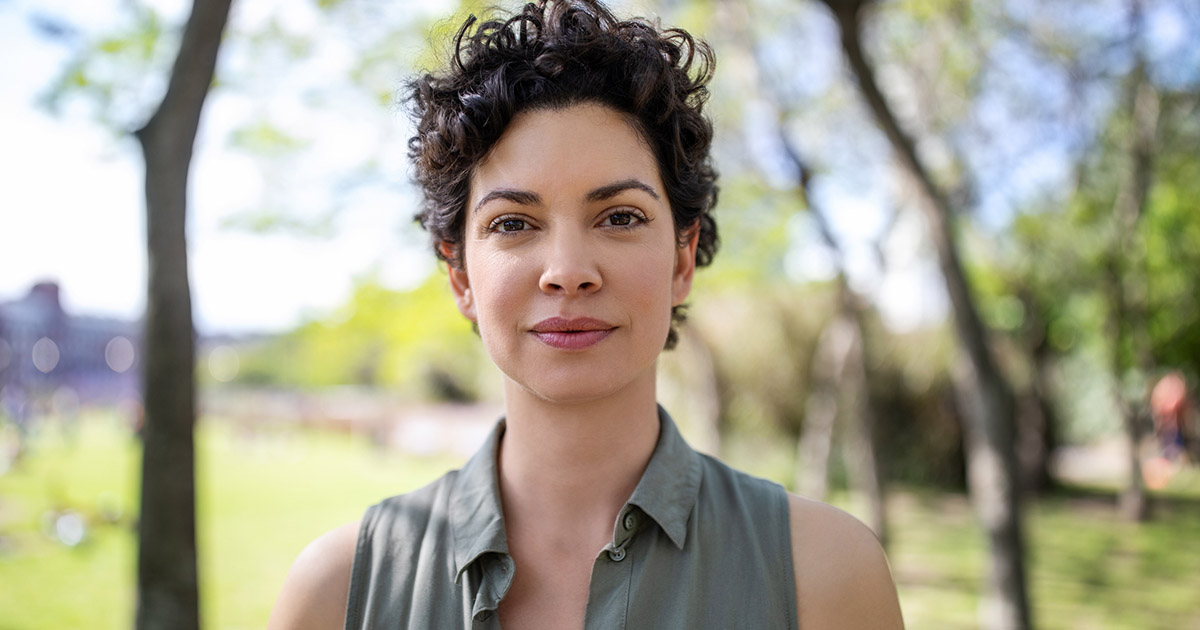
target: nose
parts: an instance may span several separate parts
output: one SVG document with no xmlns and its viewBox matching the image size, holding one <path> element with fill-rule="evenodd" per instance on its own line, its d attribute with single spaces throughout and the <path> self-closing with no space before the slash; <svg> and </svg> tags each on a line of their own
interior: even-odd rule
<svg viewBox="0 0 1200 630">
<path fill-rule="evenodd" d="M 585 236 L 575 233 L 568 229 L 561 229 L 549 235 L 546 241 L 546 251 L 543 270 L 539 284 L 544 293 L 552 295 L 583 295 L 593 293 L 600 289 L 602 282 L 598 262 L 594 253 L 588 246 Z"/>
</svg>

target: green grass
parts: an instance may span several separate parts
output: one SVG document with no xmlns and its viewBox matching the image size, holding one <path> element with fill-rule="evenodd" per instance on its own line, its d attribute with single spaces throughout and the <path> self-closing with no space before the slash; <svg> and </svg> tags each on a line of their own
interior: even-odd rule
<svg viewBox="0 0 1200 630">
<path fill-rule="evenodd" d="M 254 435 L 240 434 L 224 423 L 203 423 L 198 432 L 197 489 L 202 621 L 205 627 L 225 630 L 263 628 L 289 564 L 303 546 L 324 531 L 360 517 L 365 507 L 389 495 L 419 487 L 458 464 L 458 459 L 401 457 L 374 449 L 365 438 L 324 432 L 276 432 Z M 52 424 L 34 437 L 21 464 L 0 477 L 0 630 L 84 629 L 130 629 L 135 600 L 135 523 L 140 446 L 111 415 L 86 416 L 73 440 Z M 79 512 L 89 524 L 89 536 L 75 548 L 60 544 L 43 530 L 45 514 L 68 508 Z M 113 523 L 103 515 L 116 507 L 124 513 Z"/>
<path fill-rule="evenodd" d="M 302 547 L 321 532 L 358 517 L 366 506 L 386 496 L 423 485 L 459 462 L 451 458 L 418 458 L 379 451 L 364 438 L 324 432 L 245 434 L 224 423 L 209 422 L 198 431 L 198 498 L 202 615 L 205 628 L 234 629 L 263 627 L 288 566 Z M 31 440 L 29 454 L 17 467 L 0 476 L 0 630 L 130 628 L 134 603 L 135 539 L 138 444 L 110 414 L 86 415 L 72 439 L 52 424 Z M 1200 475 L 1192 471 L 1158 507 L 1156 521 L 1138 527 L 1118 521 L 1111 494 L 1081 490 L 1043 499 L 1029 507 L 1030 579 L 1037 628 L 1200 630 Z M 961 496 L 909 489 L 892 493 L 888 507 L 893 530 L 889 553 L 909 628 L 977 628 L 977 604 L 985 565 L 984 540 L 967 501 Z M 76 547 L 65 546 L 44 532 L 44 515 L 66 509 L 77 511 L 89 523 L 88 536 Z"/>
<path fill-rule="evenodd" d="M 1029 539 L 1027 561 L 1035 627 L 1061 629 L 1200 630 L 1200 500 L 1193 495 L 1158 500 L 1156 520 L 1137 526 L 1117 518 L 1115 497 L 1110 493 L 1066 491 L 1030 504 L 1025 524 Z M 985 540 L 965 497 L 911 491 L 892 494 L 888 507 L 893 529 L 889 553 L 909 628 L 979 628 L 977 608 L 986 567 Z"/>
</svg>

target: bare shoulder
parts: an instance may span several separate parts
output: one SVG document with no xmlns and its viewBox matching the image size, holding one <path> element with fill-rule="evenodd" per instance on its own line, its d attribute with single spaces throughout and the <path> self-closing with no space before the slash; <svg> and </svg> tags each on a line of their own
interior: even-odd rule
<svg viewBox="0 0 1200 630">
<path fill-rule="evenodd" d="M 883 551 L 873 532 L 854 517 L 834 507 L 789 493 L 789 509 L 793 559 L 800 625 L 800 629 L 816 628 L 832 630 L 873 629 L 899 629 L 903 624 L 896 589 Z"/>
<path fill-rule="evenodd" d="M 332 530 L 315 539 L 300 553 L 289 571 L 270 617 L 267 630 L 340 630 L 344 627 L 350 580 L 360 521 L 355 521 Z"/>
</svg>

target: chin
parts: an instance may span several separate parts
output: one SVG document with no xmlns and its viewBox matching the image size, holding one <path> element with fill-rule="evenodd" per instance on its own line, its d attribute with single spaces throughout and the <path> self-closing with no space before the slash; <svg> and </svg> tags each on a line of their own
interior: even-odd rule
<svg viewBox="0 0 1200 630">
<path fill-rule="evenodd" d="M 605 399 L 618 394 L 625 388 L 620 385 L 605 384 L 594 381 L 583 383 L 576 379 L 572 379 L 568 382 L 561 382 L 557 378 L 550 382 L 532 383 L 523 383 L 519 381 L 514 381 L 517 387 L 532 396 L 545 402 L 564 405 L 583 404 Z"/>
<path fill-rule="evenodd" d="M 605 370 L 560 370 L 550 374 L 507 375 L 508 380 L 517 388 L 526 394 L 545 402 L 564 405 L 585 404 L 623 395 L 639 386 L 639 381 L 643 378 L 649 378 L 652 383 L 655 377 L 653 364 L 646 370 L 641 370 L 640 377 L 624 370 L 614 374 Z"/>
</svg>

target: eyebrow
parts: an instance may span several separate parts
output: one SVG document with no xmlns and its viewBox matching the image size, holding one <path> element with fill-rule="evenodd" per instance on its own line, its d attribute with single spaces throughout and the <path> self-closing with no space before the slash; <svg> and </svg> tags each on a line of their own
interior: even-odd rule
<svg viewBox="0 0 1200 630">
<path fill-rule="evenodd" d="M 600 201 L 609 199 L 627 190 L 639 190 L 646 193 L 656 200 L 661 201 L 660 197 L 656 191 L 650 186 L 636 179 L 631 178 L 600 187 L 588 193 L 587 197 L 588 201 Z"/>
<path fill-rule="evenodd" d="M 662 201 L 660 195 L 650 186 L 634 178 L 630 178 L 602 186 L 591 191 L 586 195 L 586 199 L 591 202 L 608 200 L 627 190 L 639 190 L 646 193 L 656 200 Z M 477 212 L 486 204 L 497 199 L 506 200 L 519 205 L 530 206 L 542 204 L 542 198 L 537 194 L 530 191 L 515 189 L 497 189 L 488 192 L 476 205 L 473 211 Z"/>
<path fill-rule="evenodd" d="M 489 192 L 475 205 L 474 212 L 478 212 L 484 205 L 494 200 L 500 199 L 505 200 L 521 205 L 530 206 L 540 204 L 542 200 L 540 196 L 533 192 L 514 189 L 497 189 Z"/>
</svg>

